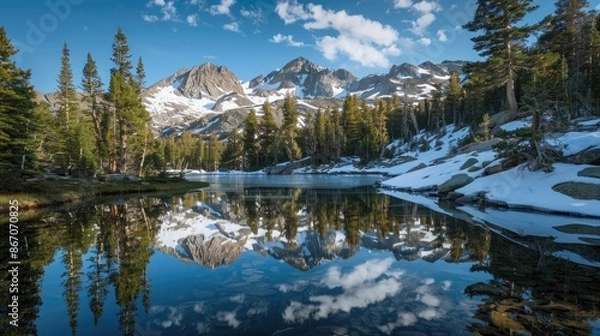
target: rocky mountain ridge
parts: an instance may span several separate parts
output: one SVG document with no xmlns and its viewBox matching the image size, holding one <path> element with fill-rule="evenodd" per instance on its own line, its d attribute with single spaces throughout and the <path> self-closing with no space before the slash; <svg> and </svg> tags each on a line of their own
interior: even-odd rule
<svg viewBox="0 0 600 336">
<path fill-rule="evenodd" d="M 300 109 L 313 110 L 328 107 L 340 107 L 342 98 L 352 93 L 364 100 L 388 97 L 395 95 L 405 96 L 415 101 L 430 97 L 432 92 L 448 81 L 451 71 L 461 71 L 464 61 L 445 61 L 439 64 L 427 61 L 417 66 L 406 63 L 392 66 L 388 73 L 368 75 L 362 78 L 358 78 L 345 69 L 332 69 L 319 66 L 303 57 L 298 57 L 280 68 L 265 75 L 259 75 L 246 82 L 242 82 L 235 74 L 225 67 L 208 63 L 188 69 L 183 69 L 149 87 L 144 93 L 144 103 L 151 114 L 157 129 L 172 127 L 183 129 L 202 119 L 207 123 L 221 114 L 236 111 L 254 109 L 260 111 L 261 106 L 266 100 L 272 103 L 282 100 L 287 94 L 297 96 Z"/>
<path fill-rule="evenodd" d="M 320 66 L 303 57 L 299 57 L 287 63 L 281 68 L 264 75 L 259 75 L 246 82 L 241 81 L 236 75 L 226 67 L 209 63 L 182 69 L 152 85 L 143 91 L 143 102 L 152 117 L 155 130 L 165 132 L 188 130 L 203 132 L 207 130 L 206 125 L 210 123 L 210 133 L 219 128 L 220 120 L 230 120 L 227 130 L 240 125 L 251 108 L 260 113 L 263 102 L 269 101 L 274 107 L 288 95 L 295 95 L 298 99 L 298 108 L 302 113 L 327 108 L 341 108 L 343 97 L 353 94 L 362 99 L 370 100 L 398 95 L 417 101 L 431 97 L 432 93 L 447 82 L 452 71 L 461 71 L 465 61 L 445 61 L 439 64 L 428 61 L 417 65 L 406 63 L 392 66 L 387 73 L 368 75 L 360 79 L 345 69 L 332 69 Z M 55 94 L 51 93 L 47 94 L 38 93 L 38 101 L 49 103 L 52 111 L 57 109 Z"/>
</svg>

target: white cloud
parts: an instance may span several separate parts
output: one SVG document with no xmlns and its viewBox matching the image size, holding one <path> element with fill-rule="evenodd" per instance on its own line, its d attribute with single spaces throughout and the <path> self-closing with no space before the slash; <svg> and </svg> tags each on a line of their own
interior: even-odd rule
<svg viewBox="0 0 600 336">
<path fill-rule="evenodd" d="M 396 321 L 379 327 L 377 328 L 382 332 L 388 335 L 392 334 L 393 330 L 399 327 L 404 327 L 411 326 L 416 324 L 418 320 L 414 313 L 410 312 L 399 312 Z"/>
<path fill-rule="evenodd" d="M 165 5 L 165 1 L 163 0 L 153 0 L 147 3 L 147 7 L 150 7 L 154 5 L 158 6 L 162 6 L 161 7 Z"/>
<path fill-rule="evenodd" d="M 154 22 L 159 21 L 159 18 L 155 15 L 147 15 L 143 14 L 142 17 L 144 21 L 149 22 Z"/>
<path fill-rule="evenodd" d="M 424 14 L 439 10 L 441 7 L 437 1 L 427 1 L 423 0 L 423 1 L 416 3 L 412 6 L 413 9 Z"/>
<path fill-rule="evenodd" d="M 194 27 L 198 26 L 197 19 L 197 15 L 195 14 L 191 15 L 190 15 L 186 18 L 186 22 L 191 26 Z"/>
<path fill-rule="evenodd" d="M 389 278 L 376 282 L 369 282 L 350 290 L 346 290 L 340 295 L 328 295 L 312 296 L 308 299 L 315 304 L 304 304 L 294 301 L 284 310 L 283 317 L 286 322 L 302 322 L 310 318 L 317 320 L 325 318 L 338 312 L 349 312 L 354 308 L 364 308 L 372 304 L 383 301 L 389 296 L 393 296 L 401 292 L 402 286 L 398 280 L 393 278 Z"/>
<path fill-rule="evenodd" d="M 435 21 L 436 17 L 433 13 L 426 13 L 421 16 L 416 20 L 412 22 L 412 32 L 417 35 L 419 36 L 423 36 L 426 32 L 427 27 L 429 27 L 429 25 Z"/>
<path fill-rule="evenodd" d="M 363 284 L 368 281 L 371 281 L 379 277 L 387 271 L 393 262 L 391 258 L 380 260 L 375 260 L 369 263 L 365 263 L 355 266 L 351 272 L 343 275 L 337 267 L 333 267 L 328 270 L 327 275 L 323 281 L 328 288 L 333 288 L 340 287 L 344 289 L 349 289 Z"/>
<path fill-rule="evenodd" d="M 240 14 L 245 18 L 250 20 L 256 25 L 263 23 L 264 19 L 264 16 L 261 8 L 256 9 L 252 10 L 250 9 L 246 9 L 244 8 L 240 10 Z"/>
<path fill-rule="evenodd" d="M 302 47 L 306 45 L 302 42 L 294 41 L 292 35 L 283 35 L 279 33 L 275 35 L 268 41 L 275 43 L 286 43 L 287 46 L 298 47 Z"/>
<path fill-rule="evenodd" d="M 438 30 L 437 33 L 437 37 L 440 42 L 444 43 L 448 41 L 448 38 L 445 30 Z"/>
<path fill-rule="evenodd" d="M 299 20 L 307 20 L 310 18 L 309 13 L 305 12 L 304 6 L 300 5 L 294 0 L 290 2 L 288 1 L 282 1 L 277 4 L 275 10 L 278 15 L 283 19 L 285 24 L 290 24 L 295 22 Z"/>
<path fill-rule="evenodd" d="M 217 5 L 214 5 L 210 7 L 209 12 L 213 15 L 229 15 L 231 14 L 230 9 L 232 5 L 237 1 L 234 0 L 221 0 L 221 3 Z"/>
<path fill-rule="evenodd" d="M 382 260 L 374 260 L 355 266 L 353 270 L 346 274 L 342 274 L 338 267 L 330 267 L 322 283 L 329 288 L 342 288 L 342 293 L 337 295 L 324 295 L 310 296 L 308 305 L 293 300 L 283 313 L 284 320 L 288 322 L 302 322 L 309 319 L 320 320 L 338 312 L 349 312 L 355 308 L 363 308 L 382 301 L 388 297 L 398 294 L 402 289 L 402 284 L 394 275 L 401 275 L 401 272 L 395 272 L 390 270 L 393 260 L 390 258 Z"/>
<path fill-rule="evenodd" d="M 423 0 L 412 5 L 411 9 L 419 14 L 419 16 L 416 20 L 412 21 L 412 32 L 416 35 L 421 37 L 425 35 L 427 29 L 436 19 L 436 15 L 432 13 L 442 10 L 442 8 L 438 1 L 436 0 L 429 1 Z"/>
<path fill-rule="evenodd" d="M 178 16 L 177 9 L 175 6 L 175 1 L 154 0 L 147 3 L 147 7 L 151 7 L 155 6 L 160 7 L 160 11 L 161 15 L 160 17 L 156 15 L 149 15 L 143 14 L 142 17 L 144 21 L 149 22 L 166 21 L 181 22 Z"/>
<path fill-rule="evenodd" d="M 423 37 L 418 40 L 418 41 L 421 45 L 425 46 L 429 46 L 432 42 L 431 38 Z"/>
<path fill-rule="evenodd" d="M 412 4 L 412 0 L 394 0 L 394 8 L 407 8 L 411 7 Z"/>
<path fill-rule="evenodd" d="M 400 38 L 398 32 L 389 25 L 384 25 L 377 21 L 368 19 L 361 15 L 352 15 L 343 10 L 337 12 L 330 10 L 324 9 L 322 5 L 309 4 L 305 6 L 293 1 L 280 1 L 276 7 L 276 12 L 286 25 L 301 21 L 307 21 L 302 25 L 305 29 L 313 31 L 318 30 L 332 30 L 336 32 L 336 36 L 325 35 L 317 39 L 317 47 L 326 58 L 330 60 L 336 59 L 338 55 L 344 55 L 364 66 L 373 67 L 388 67 L 390 62 L 388 56 L 398 56 L 401 52 L 397 44 Z"/>
<path fill-rule="evenodd" d="M 238 33 L 240 33 L 241 32 L 239 27 L 239 23 L 235 22 L 231 22 L 231 23 L 223 25 L 223 29 Z"/>
<path fill-rule="evenodd" d="M 218 312 L 217 315 L 217 319 L 220 321 L 227 322 L 228 325 L 234 328 L 237 328 L 241 323 L 236 317 L 236 312 L 234 311 L 232 312 Z"/>
</svg>

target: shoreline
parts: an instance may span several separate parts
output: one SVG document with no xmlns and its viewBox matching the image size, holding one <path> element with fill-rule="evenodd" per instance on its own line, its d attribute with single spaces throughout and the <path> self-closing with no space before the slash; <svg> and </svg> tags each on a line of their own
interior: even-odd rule
<svg viewBox="0 0 600 336">
<path fill-rule="evenodd" d="M 93 182 L 90 180 L 72 180 L 44 181 L 40 183 L 31 183 L 31 187 L 34 188 L 32 192 L 21 192 L 5 194 L 0 194 L 0 212 L 7 213 L 10 207 L 9 200 L 18 200 L 18 211 L 24 210 L 29 211 L 49 207 L 82 202 L 95 198 L 110 196 L 141 194 L 163 193 L 180 192 L 207 187 L 208 183 L 200 181 L 176 180 L 150 180 Z"/>
</svg>

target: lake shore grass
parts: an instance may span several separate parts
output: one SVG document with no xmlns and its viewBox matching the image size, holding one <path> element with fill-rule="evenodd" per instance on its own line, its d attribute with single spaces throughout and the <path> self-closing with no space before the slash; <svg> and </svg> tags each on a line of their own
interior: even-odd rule
<svg viewBox="0 0 600 336">
<path fill-rule="evenodd" d="M 29 210 L 71 203 L 88 201 L 92 199 L 104 196 L 132 195 L 139 194 L 170 193 L 178 193 L 201 188 L 208 186 L 207 182 L 189 181 L 181 179 L 152 178 L 145 180 L 94 181 L 88 180 L 53 180 L 30 182 L 23 186 L 23 192 L 0 194 L 0 213 L 7 213 L 11 200 L 17 200 L 19 210 Z"/>
</svg>

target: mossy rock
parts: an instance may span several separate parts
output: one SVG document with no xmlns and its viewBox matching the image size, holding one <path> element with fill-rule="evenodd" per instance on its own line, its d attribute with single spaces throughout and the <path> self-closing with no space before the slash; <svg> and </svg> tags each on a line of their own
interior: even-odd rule
<svg viewBox="0 0 600 336">
<path fill-rule="evenodd" d="M 589 177 L 596 178 L 600 178 L 600 167 L 588 167 L 579 172 L 578 171 L 578 176 Z"/>
<path fill-rule="evenodd" d="M 449 180 L 438 186 L 438 192 L 441 193 L 447 193 L 453 191 L 466 185 L 472 182 L 474 179 L 466 174 L 459 174 L 451 177 Z"/>
<path fill-rule="evenodd" d="M 469 168 L 468 171 L 469 172 L 475 172 L 481 170 L 482 168 L 477 166 L 473 166 Z"/>
<path fill-rule="evenodd" d="M 473 158 L 469 158 L 468 160 L 464 162 L 464 163 L 460 168 L 460 170 L 465 170 L 463 169 L 469 168 L 478 163 L 479 161 L 477 159 Z"/>
<path fill-rule="evenodd" d="M 600 184 L 589 183 L 575 182 L 566 182 L 554 186 L 551 188 L 555 191 L 571 197 L 575 199 L 588 200 L 600 200 Z"/>
</svg>

